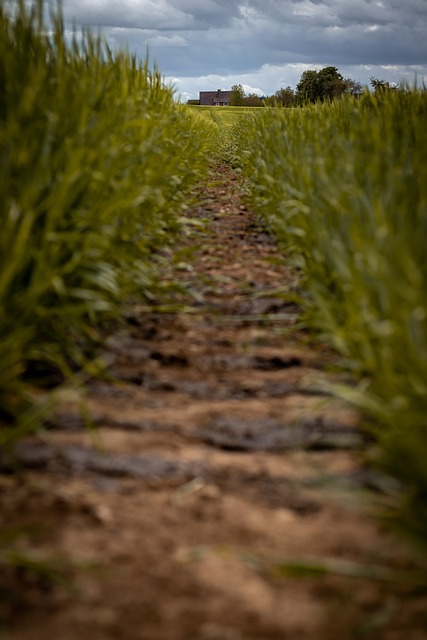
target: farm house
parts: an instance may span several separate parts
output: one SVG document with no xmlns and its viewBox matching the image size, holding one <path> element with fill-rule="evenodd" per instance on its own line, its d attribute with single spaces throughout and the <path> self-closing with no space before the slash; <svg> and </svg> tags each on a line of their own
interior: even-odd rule
<svg viewBox="0 0 427 640">
<path fill-rule="evenodd" d="M 216 91 L 203 91 L 199 92 L 199 97 L 200 105 L 209 106 L 228 106 L 230 103 L 232 92 L 230 91 L 224 91 L 219 89 Z"/>
</svg>

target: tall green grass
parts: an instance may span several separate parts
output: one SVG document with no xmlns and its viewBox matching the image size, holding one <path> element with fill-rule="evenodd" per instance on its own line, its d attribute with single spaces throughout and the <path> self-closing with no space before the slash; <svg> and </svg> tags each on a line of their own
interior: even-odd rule
<svg viewBox="0 0 427 640">
<path fill-rule="evenodd" d="M 124 299 L 133 291 L 143 295 L 155 251 L 172 238 L 192 186 L 205 171 L 211 142 L 210 128 L 187 109 L 174 103 L 172 90 L 165 85 L 159 72 L 125 52 L 113 54 L 102 39 L 87 31 L 67 40 L 61 16 L 57 11 L 46 19 L 41 0 L 31 10 L 20 0 L 13 15 L 0 1 L 0 205 L 0 444 L 37 425 L 40 411 L 39 389 L 49 387 L 83 367 L 101 322 L 116 317 Z"/>
<path fill-rule="evenodd" d="M 266 110 L 256 119 L 256 127 L 250 124 L 240 142 L 246 153 L 246 169 L 252 202 L 306 273 L 313 321 L 343 357 L 347 365 L 363 383 L 364 391 L 344 392 L 364 408 L 371 419 L 378 443 L 377 464 L 400 482 L 400 504 L 396 520 L 427 549 L 427 259 L 427 90 L 401 90 L 374 96 L 367 94 L 359 101 L 351 99 L 293 110 Z"/>
</svg>

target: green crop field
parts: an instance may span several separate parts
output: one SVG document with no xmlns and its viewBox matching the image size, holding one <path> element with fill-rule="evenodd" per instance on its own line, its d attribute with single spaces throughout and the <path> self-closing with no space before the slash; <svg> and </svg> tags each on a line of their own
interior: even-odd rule
<svg viewBox="0 0 427 640">
<path fill-rule="evenodd" d="M 38 390 L 52 388 L 88 369 L 99 336 L 98 327 L 118 316 L 121 303 L 135 290 L 141 295 L 149 288 L 158 247 L 171 242 L 192 187 L 207 170 L 209 153 L 219 127 L 173 101 L 172 91 L 164 86 L 160 73 L 125 53 L 112 54 L 104 42 L 89 32 L 67 44 L 60 15 L 48 29 L 45 25 L 41 0 L 31 10 L 21 0 L 15 18 L 0 4 L 0 152 L 3 164 L 0 179 L 0 361 L 0 444 L 8 443 L 40 425 L 40 417 L 52 401 Z"/>
<path fill-rule="evenodd" d="M 189 105 L 188 108 L 204 115 L 212 120 L 221 127 L 232 128 L 242 116 L 258 113 L 264 109 L 264 107 L 247 107 L 241 106 L 232 107 L 228 106 L 224 107 Z"/>
<path fill-rule="evenodd" d="M 359 386 L 334 390 L 364 409 L 377 443 L 376 463 L 399 481 L 400 509 L 395 521 L 425 546 L 427 530 L 427 265 L 425 257 L 427 242 L 427 90 L 402 90 L 374 95 L 367 94 L 359 102 L 352 99 L 293 110 L 265 110 L 255 121 L 246 120 L 240 127 L 239 147 L 234 154 L 242 160 L 253 207 L 261 214 L 292 260 L 304 269 L 312 323 L 341 355 Z"/>
<path fill-rule="evenodd" d="M 216 155 L 223 160 L 230 163 L 233 167 L 238 167 L 241 161 L 240 153 L 241 149 L 240 140 L 250 125 L 246 123 L 247 119 L 251 123 L 253 119 L 258 117 L 266 109 L 263 107 L 248 107 L 240 106 L 222 107 L 210 106 L 191 105 L 187 106 L 191 113 L 196 114 L 203 119 L 208 126 L 216 125 L 217 133 L 217 138 L 215 150 Z"/>
</svg>

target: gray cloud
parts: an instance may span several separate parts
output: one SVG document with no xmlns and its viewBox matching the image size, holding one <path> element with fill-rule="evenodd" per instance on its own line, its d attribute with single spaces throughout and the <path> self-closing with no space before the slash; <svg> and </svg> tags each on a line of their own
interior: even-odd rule
<svg viewBox="0 0 427 640">
<path fill-rule="evenodd" d="M 62 0 L 66 21 L 102 28 L 112 46 L 125 46 L 144 57 L 147 45 L 163 73 L 171 77 L 208 77 L 213 74 L 217 77 L 261 73 L 261 69 L 297 68 L 298 64 L 316 66 L 329 65 L 358 69 L 368 67 L 385 69 L 383 77 L 397 73 L 397 67 L 405 75 L 408 69 L 416 68 L 422 77 L 427 76 L 427 0 L 128 0 Z"/>
<path fill-rule="evenodd" d="M 63 4 L 65 17 L 70 20 L 75 19 L 84 25 L 112 27 L 165 30 L 208 30 L 215 28 L 227 26 L 233 18 L 240 16 L 239 3 L 231 3 L 226 0 L 64 0 Z"/>
</svg>

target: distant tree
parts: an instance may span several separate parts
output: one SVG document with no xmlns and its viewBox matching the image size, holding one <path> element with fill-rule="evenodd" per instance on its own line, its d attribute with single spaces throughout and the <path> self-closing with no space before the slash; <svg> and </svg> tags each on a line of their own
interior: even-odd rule
<svg viewBox="0 0 427 640">
<path fill-rule="evenodd" d="M 245 97 L 245 93 L 243 88 L 241 84 L 237 84 L 232 86 L 231 91 L 230 106 L 242 106 L 244 103 Z"/>
<path fill-rule="evenodd" d="M 275 103 L 283 107 L 292 107 L 296 105 L 296 99 L 295 94 L 293 90 L 289 85 L 285 88 L 280 88 L 274 95 Z"/>
<path fill-rule="evenodd" d="M 297 103 L 301 105 L 307 102 L 314 102 L 320 98 L 319 93 L 317 79 L 318 75 L 317 71 L 313 70 L 305 70 L 302 74 L 299 82 L 296 87 L 296 91 L 295 94 Z"/>
<path fill-rule="evenodd" d="M 329 101 L 342 95 L 345 93 L 346 85 L 343 77 L 336 67 L 328 66 L 317 72 L 317 79 L 318 93 L 321 101 Z"/>
<path fill-rule="evenodd" d="M 376 93 L 383 93 L 387 91 L 393 91 L 397 90 L 397 86 L 387 81 L 370 76 L 370 82 L 375 94 Z"/>
<path fill-rule="evenodd" d="M 363 84 L 350 78 L 346 78 L 344 81 L 346 86 L 345 91 L 345 93 L 351 95 L 355 97 L 357 97 L 361 96 L 364 90 L 364 88 Z"/>
<path fill-rule="evenodd" d="M 312 70 L 308 70 L 303 73 L 299 82 L 296 88 L 296 99 L 298 104 L 303 104 L 307 102 L 327 101 L 331 101 L 349 92 L 359 90 L 359 84 L 349 79 L 344 79 L 342 75 L 336 67 L 328 66 L 318 71 Z"/>
<path fill-rule="evenodd" d="M 246 106 L 253 107 L 257 107 L 264 106 L 264 102 L 263 101 L 258 95 L 254 93 L 249 93 L 251 94 L 246 95 L 243 100 L 243 104 Z"/>
<path fill-rule="evenodd" d="M 385 81 L 377 78 L 371 75 L 370 79 L 370 83 L 374 91 L 375 92 L 379 92 L 383 90 L 387 87 L 388 83 Z"/>
</svg>

